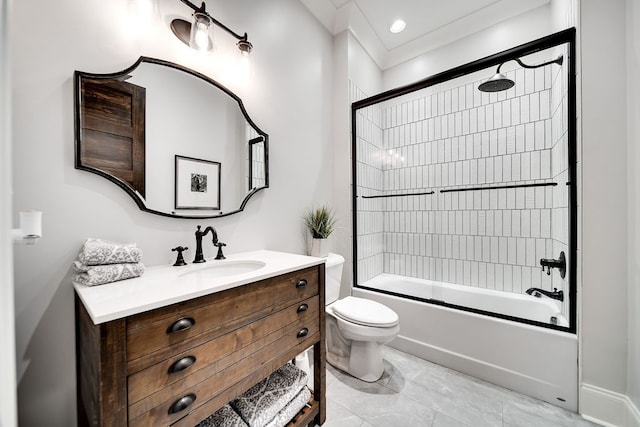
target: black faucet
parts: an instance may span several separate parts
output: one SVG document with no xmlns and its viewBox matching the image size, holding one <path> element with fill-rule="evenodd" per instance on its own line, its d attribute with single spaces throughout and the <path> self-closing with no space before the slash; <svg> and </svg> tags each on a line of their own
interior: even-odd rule
<svg viewBox="0 0 640 427">
<path fill-rule="evenodd" d="M 218 238 L 216 230 L 210 226 L 206 227 L 204 231 L 201 231 L 201 227 L 199 224 L 195 233 L 196 241 L 196 252 L 195 257 L 193 263 L 201 263 L 206 262 L 203 255 L 202 244 L 202 237 L 208 234 L 211 230 L 212 234 L 212 238 L 213 244 L 217 246 L 218 242 Z"/>
<path fill-rule="evenodd" d="M 566 260 L 565 255 L 562 250 L 558 259 L 546 259 L 544 258 L 540 259 L 540 264 L 542 267 L 543 272 L 545 267 L 547 267 L 547 274 L 550 275 L 551 273 L 551 268 L 558 268 L 561 278 L 565 279 L 564 278 L 566 274 Z"/>
<path fill-rule="evenodd" d="M 535 297 L 539 298 L 544 295 L 550 298 L 562 301 L 564 300 L 564 295 L 562 290 L 558 291 L 557 288 L 554 288 L 554 291 L 549 291 L 538 288 L 530 288 L 526 290 L 526 293 Z"/>
</svg>

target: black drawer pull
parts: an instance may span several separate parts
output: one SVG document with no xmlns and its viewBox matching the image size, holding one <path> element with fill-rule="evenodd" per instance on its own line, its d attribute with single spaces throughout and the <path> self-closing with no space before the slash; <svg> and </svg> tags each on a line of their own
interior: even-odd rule
<svg viewBox="0 0 640 427">
<path fill-rule="evenodd" d="M 169 415 L 177 413 L 182 411 L 189 407 L 196 399 L 196 395 L 192 393 L 187 395 L 186 395 L 179 399 L 174 402 L 169 409 L 168 412 Z"/>
<path fill-rule="evenodd" d="M 308 310 L 308 305 L 306 303 L 302 303 L 297 309 L 297 313 L 299 313 L 304 312 Z"/>
<path fill-rule="evenodd" d="M 186 330 L 193 326 L 195 324 L 195 320 L 192 318 L 181 318 L 173 323 L 167 330 L 167 334 L 175 333 L 178 332 Z"/>
<path fill-rule="evenodd" d="M 306 279 L 302 279 L 298 281 L 296 285 L 296 288 L 301 288 L 306 286 L 307 285 L 307 281 Z"/>
<path fill-rule="evenodd" d="M 170 374 L 182 371 L 188 368 L 194 364 L 196 360 L 196 357 L 191 355 L 182 358 L 176 361 L 169 367 L 168 372 Z"/>
<path fill-rule="evenodd" d="M 307 336 L 309 331 L 307 328 L 302 328 L 297 334 L 297 338 L 302 338 Z"/>
</svg>

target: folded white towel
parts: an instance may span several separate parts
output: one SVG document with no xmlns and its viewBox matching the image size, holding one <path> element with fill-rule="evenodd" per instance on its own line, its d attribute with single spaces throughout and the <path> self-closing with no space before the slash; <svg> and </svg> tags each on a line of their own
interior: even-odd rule
<svg viewBox="0 0 640 427">
<path fill-rule="evenodd" d="M 297 395 L 280 411 L 276 415 L 271 421 L 267 423 L 265 427 L 283 427 L 287 425 L 300 410 L 302 410 L 309 401 L 311 396 L 311 392 L 307 387 L 303 387 Z"/>
<path fill-rule="evenodd" d="M 307 383 L 308 377 L 306 373 L 298 368 L 289 363 L 276 371 L 268 377 L 261 381 L 237 398 L 229 403 L 250 427 L 264 427 L 294 398 Z"/>
<path fill-rule="evenodd" d="M 85 242 L 78 255 L 78 260 L 82 263 L 88 266 L 109 264 L 130 263 L 139 263 L 142 259 L 142 250 L 138 248 L 135 243 L 130 243 L 122 244 L 94 238 L 88 238 Z"/>
<path fill-rule="evenodd" d="M 73 279 L 75 282 L 89 286 L 94 286 L 126 279 L 137 277 L 143 274 L 145 266 L 141 263 L 127 263 L 89 266 L 84 264 L 79 261 L 74 261 L 73 267 L 77 274 L 74 275 Z"/>
<path fill-rule="evenodd" d="M 247 425 L 237 413 L 227 404 L 211 415 L 206 419 L 199 423 L 196 427 L 248 427 Z"/>
</svg>

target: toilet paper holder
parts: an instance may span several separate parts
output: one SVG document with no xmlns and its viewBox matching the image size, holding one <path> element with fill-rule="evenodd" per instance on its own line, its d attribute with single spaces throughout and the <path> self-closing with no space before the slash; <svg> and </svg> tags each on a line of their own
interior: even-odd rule
<svg viewBox="0 0 640 427">
<path fill-rule="evenodd" d="M 29 245 L 35 245 L 42 235 L 42 212 L 33 210 L 28 211 L 23 211 L 19 213 L 20 227 L 12 230 L 13 242 L 22 243 Z"/>
</svg>

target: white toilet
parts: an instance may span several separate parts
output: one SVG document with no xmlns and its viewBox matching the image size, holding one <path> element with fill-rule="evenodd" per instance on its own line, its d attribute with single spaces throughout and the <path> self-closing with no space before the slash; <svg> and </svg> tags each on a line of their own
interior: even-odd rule
<svg viewBox="0 0 640 427">
<path fill-rule="evenodd" d="M 374 301 L 350 296 L 338 301 L 344 258 L 337 254 L 329 253 L 326 262 L 325 284 L 326 318 L 327 362 L 357 378 L 369 382 L 377 381 L 382 375 L 384 370 L 381 350 L 382 344 L 387 343 L 394 339 L 399 331 L 399 322 L 398 315 L 392 310 L 384 305 Z"/>
</svg>

